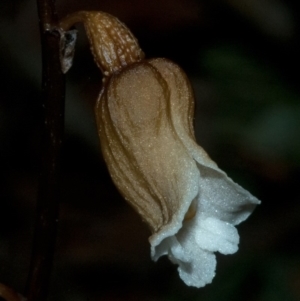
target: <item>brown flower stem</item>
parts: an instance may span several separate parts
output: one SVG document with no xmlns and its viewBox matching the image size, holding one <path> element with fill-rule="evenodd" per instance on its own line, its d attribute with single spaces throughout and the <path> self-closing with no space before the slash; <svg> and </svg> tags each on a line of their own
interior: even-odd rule
<svg viewBox="0 0 300 301">
<path fill-rule="evenodd" d="M 60 44 L 60 34 L 55 28 L 57 21 L 54 0 L 37 0 L 42 50 L 42 92 L 43 122 L 41 125 L 44 131 L 42 141 L 42 159 L 39 180 L 39 187 L 37 201 L 37 214 L 36 218 L 31 260 L 25 295 L 29 301 L 42 301 L 46 300 L 52 265 L 55 246 L 59 204 L 59 180 L 60 158 L 64 127 L 65 78 L 62 72 L 59 58 Z"/>
</svg>

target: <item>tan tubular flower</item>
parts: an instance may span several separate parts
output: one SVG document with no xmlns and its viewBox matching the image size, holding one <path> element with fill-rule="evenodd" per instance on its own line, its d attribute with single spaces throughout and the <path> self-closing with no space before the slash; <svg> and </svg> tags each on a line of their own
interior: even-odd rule
<svg viewBox="0 0 300 301">
<path fill-rule="evenodd" d="M 179 264 L 179 275 L 187 285 L 201 287 L 211 282 L 215 274 L 216 261 L 214 253 L 232 254 L 238 250 L 239 236 L 234 226 L 245 220 L 251 213 L 259 202 L 256 198 L 233 181 L 211 160 L 207 154 L 195 141 L 193 125 L 194 101 L 192 90 L 188 79 L 182 69 L 167 59 L 142 60 L 142 56 L 138 56 L 135 62 L 131 60 L 119 66 L 120 60 L 115 58 L 115 51 L 104 61 L 98 59 L 102 55 L 95 55 L 95 59 L 102 70 L 111 70 L 107 76 L 96 105 L 96 115 L 99 135 L 103 154 L 112 178 L 121 193 L 129 203 L 142 217 L 149 226 L 152 232 L 150 239 L 152 259 L 156 260 L 163 255 L 167 255 L 173 263 Z M 103 13 L 95 12 L 83 12 L 90 16 L 84 20 L 94 52 L 114 47 L 100 44 L 95 48 L 94 41 L 104 32 L 93 30 L 99 26 L 94 20 L 102 18 Z M 126 53 L 130 53 L 131 43 L 127 44 L 122 32 L 118 37 L 120 43 Z M 106 32 L 106 43 L 112 46 L 115 42 L 115 37 Z M 120 26 L 121 23 L 111 16 L 103 14 L 111 18 L 110 22 Z M 118 66 L 110 69 L 104 66 L 109 61 Z M 125 37 L 132 35 L 126 27 Z M 91 31 L 97 36 L 91 37 Z"/>
</svg>

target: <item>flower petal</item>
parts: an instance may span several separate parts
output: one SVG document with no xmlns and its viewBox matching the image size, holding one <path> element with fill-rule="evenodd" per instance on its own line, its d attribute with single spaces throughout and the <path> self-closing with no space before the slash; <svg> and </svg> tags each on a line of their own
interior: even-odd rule
<svg viewBox="0 0 300 301">
<path fill-rule="evenodd" d="M 179 235 L 173 236 L 168 238 L 162 242 L 162 246 L 166 247 L 166 252 L 169 258 L 174 264 L 178 264 L 178 271 L 180 276 L 185 283 L 190 286 L 202 287 L 211 282 L 215 275 L 216 263 L 216 259 L 215 255 L 211 252 L 203 249 L 198 246 L 193 232 L 183 230 L 179 230 Z"/>
<path fill-rule="evenodd" d="M 103 154 L 112 177 L 117 187 L 128 202 L 141 214 L 143 219 L 148 223 L 153 233 L 150 239 L 153 254 L 157 245 L 165 238 L 174 234 L 181 228 L 183 219 L 193 199 L 198 195 L 199 185 L 199 171 L 196 164 L 178 137 L 171 120 L 170 111 L 170 89 L 158 70 L 146 62 L 130 65 L 119 73 L 115 74 L 108 80 L 98 101 L 96 111 L 100 138 Z"/>
<path fill-rule="evenodd" d="M 218 169 L 214 169 L 199 165 L 198 166 L 201 173 L 201 177 L 199 181 L 199 191 L 198 200 L 200 204 L 201 210 L 206 216 L 210 216 L 232 224 L 236 225 L 245 220 L 252 212 L 260 201 L 240 186 L 232 181 L 224 172 Z"/>
<path fill-rule="evenodd" d="M 217 251 L 223 254 L 231 254 L 235 253 L 238 249 L 239 237 L 238 233 L 236 229 L 232 224 L 224 222 L 215 218 L 209 217 L 206 218 L 200 215 L 197 221 L 197 231 L 195 234 L 195 239 L 198 246 L 204 250 L 215 252 Z"/>
<path fill-rule="evenodd" d="M 204 286 L 207 284 L 211 283 L 215 275 L 216 263 L 216 257 L 213 253 L 200 249 L 194 248 L 193 256 L 193 260 L 191 264 L 185 264 L 179 263 L 178 271 L 181 278 L 188 286 L 193 286 L 199 288 Z"/>
</svg>

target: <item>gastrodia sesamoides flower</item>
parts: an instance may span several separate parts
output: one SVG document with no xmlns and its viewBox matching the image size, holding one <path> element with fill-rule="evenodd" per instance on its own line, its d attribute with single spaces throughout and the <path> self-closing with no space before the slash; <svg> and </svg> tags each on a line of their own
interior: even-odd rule
<svg viewBox="0 0 300 301">
<path fill-rule="evenodd" d="M 180 276 L 187 285 L 201 287 L 211 282 L 215 274 L 216 262 L 215 252 L 231 254 L 238 250 L 239 236 L 235 226 L 245 220 L 251 213 L 259 201 L 247 191 L 230 179 L 195 141 L 193 125 L 194 101 L 191 85 L 184 71 L 174 63 L 166 59 L 145 59 L 137 41 L 125 25 L 112 16 L 101 12 L 80 12 L 69 18 L 84 23 L 91 45 L 93 55 L 104 76 L 103 87 L 96 104 L 96 117 L 102 152 L 112 179 L 122 195 L 150 227 L 152 234 L 149 239 L 151 246 L 151 255 L 154 261 L 166 254 L 172 262 L 177 264 Z"/>
</svg>

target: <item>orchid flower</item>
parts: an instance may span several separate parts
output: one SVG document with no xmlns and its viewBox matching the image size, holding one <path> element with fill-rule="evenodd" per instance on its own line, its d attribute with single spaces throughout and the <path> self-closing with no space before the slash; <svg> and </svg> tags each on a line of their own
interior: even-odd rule
<svg viewBox="0 0 300 301">
<path fill-rule="evenodd" d="M 140 215 L 149 226 L 152 233 L 149 239 L 151 246 L 151 256 L 154 261 L 166 254 L 172 262 L 177 264 L 180 277 L 189 286 L 202 287 L 211 282 L 215 274 L 216 264 L 215 252 L 231 254 L 238 250 L 239 236 L 235 226 L 247 218 L 260 201 L 229 178 L 196 142 L 193 129 L 194 99 L 189 79 L 181 68 L 167 59 L 145 59 L 137 41 L 127 27 L 114 17 L 103 12 L 79 12 L 69 17 L 70 23 L 83 22 L 88 35 L 95 60 L 104 75 L 103 86 L 96 104 L 96 117 L 102 152 L 112 179 L 120 192 L 127 201 Z"/>
</svg>

